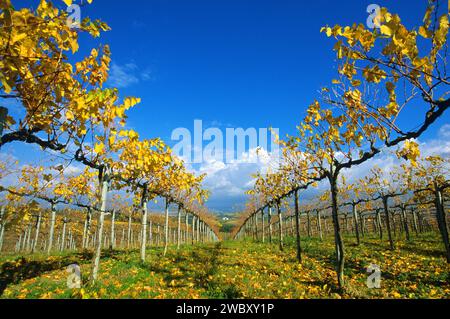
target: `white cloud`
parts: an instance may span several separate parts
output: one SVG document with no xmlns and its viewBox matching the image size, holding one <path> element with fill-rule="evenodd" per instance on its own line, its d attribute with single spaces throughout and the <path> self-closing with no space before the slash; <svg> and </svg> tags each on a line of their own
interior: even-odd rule
<svg viewBox="0 0 450 319">
<path fill-rule="evenodd" d="M 112 86 L 119 88 L 125 88 L 130 86 L 139 82 L 139 80 L 133 73 L 137 67 L 133 64 L 127 64 L 123 66 L 119 66 L 117 63 L 112 63 L 109 81 Z"/>
<path fill-rule="evenodd" d="M 372 159 L 358 166 L 353 167 L 350 169 L 343 172 L 344 173 L 348 183 L 352 183 L 370 174 L 370 170 L 375 166 L 380 167 L 385 172 L 389 172 L 394 166 L 398 166 L 405 162 L 404 160 L 398 158 L 395 153 L 396 148 L 384 151 L 379 155 Z M 446 134 L 450 134 L 450 125 L 446 124 L 441 129 L 438 138 L 422 142 L 420 140 L 416 140 L 420 147 L 422 157 L 427 157 L 433 155 L 439 155 L 444 158 L 450 158 L 450 140 Z"/>
<path fill-rule="evenodd" d="M 449 139 L 450 137 L 450 124 L 446 124 L 444 125 L 443 125 L 439 131 L 439 135 L 441 138 L 445 138 Z"/>
<path fill-rule="evenodd" d="M 258 172 L 266 173 L 268 169 L 278 166 L 278 157 L 276 153 L 269 152 L 264 149 L 252 149 L 247 152 L 242 153 L 237 159 L 230 162 L 229 163 L 215 159 L 211 159 L 207 160 L 196 169 L 190 168 L 197 174 L 207 174 L 203 184 L 203 187 L 211 191 L 211 197 L 209 201 L 209 206 L 213 209 L 227 210 L 232 208 L 233 204 L 243 205 L 246 196 L 245 192 L 253 187 L 254 182 L 252 175 Z"/>
<path fill-rule="evenodd" d="M 64 174 L 67 176 L 75 176 L 80 174 L 83 172 L 84 168 L 81 164 L 71 164 L 64 169 Z"/>
<path fill-rule="evenodd" d="M 125 88 L 133 85 L 138 83 L 142 80 L 143 81 L 148 81 L 153 79 L 152 72 L 148 69 L 143 70 L 145 71 L 140 72 L 140 68 L 134 63 L 130 62 L 123 65 L 120 65 L 116 63 L 112 63 L 109 80 L 109 84 L 114 87 L 121 88 Z"/>
<path fill-rule="evenodd" d="M 141 74 L 141 77 L 143 81 L 149 81 L 154 79 L 153 74 L 151 70 L 147 69 L 148 70 L 144 70 Z"/>
<path fill-rule="evenodd" d="M 450 156 L 450 138 L 446 137 L 443 137 L 445 138 L 428 141 L 430 142 L 418 143 L 420 144 L 422 156 L 426 157 L 428 156 L 435 155 L 439 155 L 445 158 L 445 157 L 449 158 Z"/>
<path fill-rule="evenodd" d="M 246 197 L 245 192 L 253 187 L 254 182 L 251 175 L 259 171 L 265 173 L 270 168 L 276 168 L 278 165 L 278 159 L 271 153 L 263 149 L 258 152 L 254 149 L 244 153 L 238 159 L 228 163 L 212 159 L 204 162 L 198 169 L 190 168 L 198 174 L 208 174 L 204 182 L 204 187 L 212 192 L 208 205 L 211 209 L 229 210 L 238 207 L 243 207 Z M 376 166 L 387 172 L 397 165 L 401 164 L 403 160 L 396 158 L 395 149 L 386 150 L 374 158 L 360 165 L 348 170 L 342 172 L 348 183 L 352 183 L 368 175 L 373 167 Z M 444 125 L 440 133 L 438 138 L 424 142 L 418 141 L 423 156 L 436 155 L 440 155 L 443 157 L 450 157 L 450 140 L 446 135 L 450 130 L 450 125 Z M 313 198 L 315 195 L 328 189 L 327 183 L 323 182 L 315 189 L 309 189 L 302 193 L 302 198 L 306 200 Z"/>
</svg>

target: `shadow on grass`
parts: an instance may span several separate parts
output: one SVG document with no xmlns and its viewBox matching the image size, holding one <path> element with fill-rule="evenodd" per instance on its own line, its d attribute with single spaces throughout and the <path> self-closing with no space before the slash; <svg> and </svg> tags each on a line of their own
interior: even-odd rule
<svg viewBox="0 0 450 319">
<path fill-rule="evenodd" d="M 26 280 L 38 277 L 45 273 L 65 268 L 73 264 L 85 264 L 91 261 L 93 257 L 92 251 L 85 251 L 84 252 L 76 253 L 66 256 L 51 256 L 45 260 L 30 260 L 24 257 L 19 258 L 13 262 L 7 262 L 1 265 L 0 272 L 0 297 L 9 284 L 17 284 L 24 280 Z M 110 250 L 102 252 L 102 259 L 115 258 L 124 252 Z"/>
<path fill-rule="evenodd" d="M 427 257 L 441 258 L 445 258 L 445 252 L 444 247 L 442 250 L 434 249 L 424 249 L 417 246 L 405 246 L 407 247 L 402 247 L 402 250 L 419 255 L 421 255 Z"/>
<path fill-rule="evenodd" d="M 211 247 L 199 247 L 195 250 L 191 251 L 188 257 L 177 255 L 167 257 L 174 258 L 175 263 L 173 265 L 178 268 L 180 272 L 176 274 L 172 273 L 171 269 L 157 263 L 153 264 L 141 264 L 142 267 L 152 272 L 162 275 L 165 283 L 169 286 L 175 288 L 181 288 L 193 283 L 195 287 L 206 290 L 207 294 L 212 297 L 234 299 L 242 295 L 235 286 L 224 286 L 214 280 L 213 276 L 217 273 L 219 262 L 219 257 L 222 253 L 222 245 L 219 243 Z"/>
</svg>

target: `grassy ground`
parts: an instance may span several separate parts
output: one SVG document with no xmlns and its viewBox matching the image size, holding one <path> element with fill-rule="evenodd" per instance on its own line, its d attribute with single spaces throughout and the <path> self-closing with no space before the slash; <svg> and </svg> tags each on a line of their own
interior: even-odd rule
<svg viewBox="0 0 450 319">
<path fill-rule="evenodd" d="M 145 264 L 139 263 L 139 252 L 107 252 L 102 260 L 98 283 L 93 287 L 72 290 L 67 288 L 67 266 L 76 262 L 80 264 L 84 282 L 89 272 L 90 254 L 59 255 L 50 257 L 38 255 L 24 257 L 12 256 L 1 257 L 0 290 L 1 298 L 224 298 L 423 298 L 450 298 L 450 267 L 444 259 L 439 238 L 435 235 L 422 235 L 409 243 L 398 243 L 396 251 L 389 251 L 386 243 L 374 238 L 366 238 L 360 246 L 355 246 L 352 239 L 347 239 L 346 290 L 337 290 L 333 261 L 334 244 L 331 237 L 322 242 L 316 239 L 303 239 L 303 264 L 296 263 L 293 239 L 287 241 L 285 252 L 279 252 L 276 244 L 266 245 L 249 242 L 230 242 L 192 247 L 185 247 L 178 253 L 173 248 L 165 259 L 160 249 L 148 250 L 148 259 Z M 371 263 L 381 266 L 382 276 L 381 289 L 369 289 L 366 285 L 367 276 L 366 269 Z"/>
</svg>

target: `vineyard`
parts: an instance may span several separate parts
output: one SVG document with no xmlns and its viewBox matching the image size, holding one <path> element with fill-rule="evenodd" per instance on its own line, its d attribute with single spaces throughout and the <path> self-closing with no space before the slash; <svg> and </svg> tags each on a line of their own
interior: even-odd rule
<svg viewBox="0 0 450 319">
<path fill-rule="evenodd" d="M 336 77 L 319 91 L 292 134 L 276 137 L 281 157 L 265 170 L 255 171 L 245 195 L 246 203 L 228 218 L 221 218 L 207 203 L 212 194 L 205 185 L 208 174 L 198 174 L 160 138 L 144 139 L 129 122 L 128 113 L 139 111 L 140 97 L 125 97 L 108 82 L 112 67 L 111 49 L 108 45 L 92 46 L 86 51 L 85 45 L 112 31 L 104 21 L 88 18 L 68 23 L 69 13 L 64 6 L 74 6 L 75 1 L 40 0 L 36 9 L 19 8 L 12 0 L 0 1 L 0 299 L 221 299 L 346 299 L 363 298 L 386 299 L 450 299 L 450 240 L 449 235 L 450 159 L 448 150 L 425 151 L 421 139 L 443 120 L 448 124 L 449 93 L 448 52 L 449 15 L 443 1 L 424 1 L 423 20 L 409 28 L 398 15 L 382 7 L 375 19 L 378 28 L 367 28 L 362 24 L 324 26 L 317 35 L 335 54 Z M 13 147 L 24 147 L 44 160 L 23 163 L 11 154 Z M 387 169 L 379 167 L 386 155 L 394 159 Z M 95 7 L 96 1 L 89 0 L 80 7 Z M 10 101 L 20 105 L 21 112 L 14 111 Z M 363 174 L 353 174 L 358 168 Z"/>
</svg>

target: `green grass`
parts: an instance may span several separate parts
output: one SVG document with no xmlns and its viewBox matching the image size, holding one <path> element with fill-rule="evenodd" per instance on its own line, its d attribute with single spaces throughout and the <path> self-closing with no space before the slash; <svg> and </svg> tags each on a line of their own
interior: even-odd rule
<svg viewBox="0 0 450 319">
<path fill-rule="evenodd" d="M 346 286 L 344 290 L 337 289 L 334 267 L 334 244 L 331 237 L 324 240 L 302 238 L 303 260 L 301 266 L 295 259 L 294 238 L 287 238 L 285 252 L 279 252 L 277 243 L 263 244 L 246 241 L 183 247 L 178 253 L 173 247 L 165 258 L 160 248 L 149 249 L 146 263 L 139 262 L 139 251 L 126 252 L 122 251 L 106 252 L 102 259 L 98 282 L 90 288 L 86 283 L 82 289 L 67 289 L 67 265 L 77 262 L 81 265 L 83 281 L 87 282 L 90 269 L 90 254 L 61 254 L 49 257 L 42 255 L 25 256 L 25 260 L 18 256 L 9 256 L 0 258 L 1 266 L 0 281 L 7 284 L 0 298 L 180 298 L 184 299 L 209 298 L 280 298 L 285 299 L 296 298 L 450 298 L 450 266 L 446 263 L 439 237 L 434 234 L 424 234 L 410 242 L 398 242 L 395 252 L 388 250 L 388 244 L 376 238 L 364 238 L 360 247 L 354 244 L 354 238 L 346 238 Z M 369 289 L 366 285 L 367 276 L 366 269 L 371 264 L 380 265 L 382 273 L 382 289 Z"/>
</svg>

